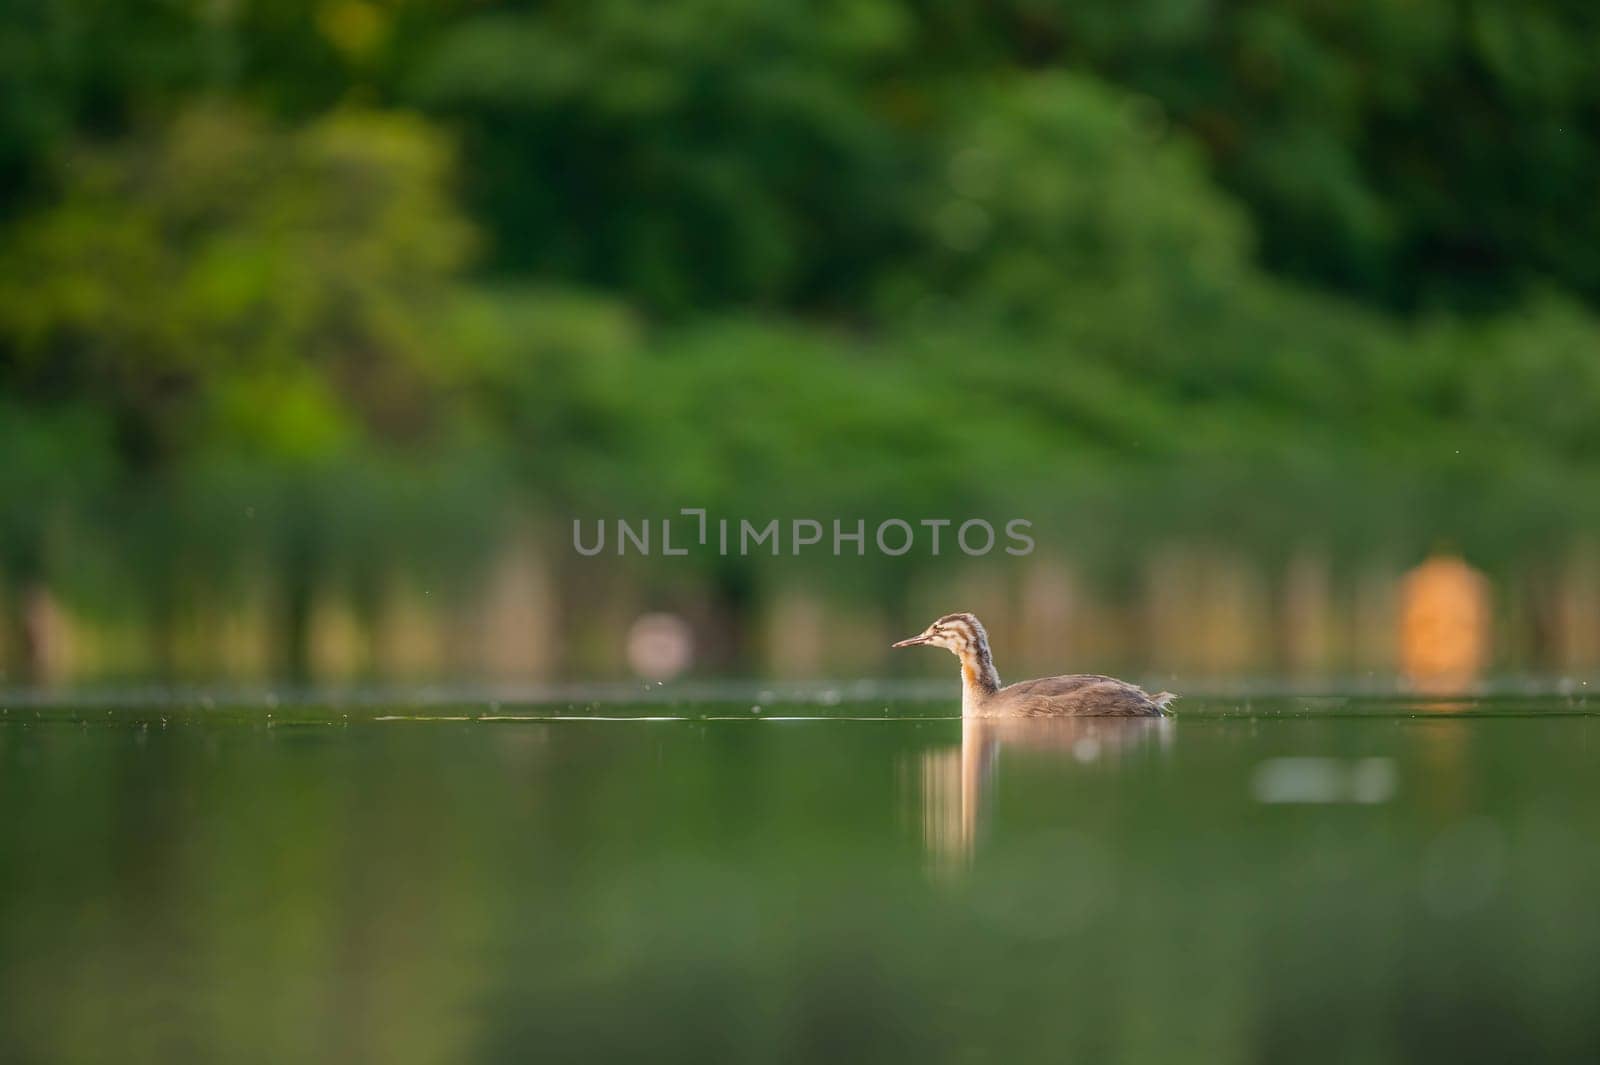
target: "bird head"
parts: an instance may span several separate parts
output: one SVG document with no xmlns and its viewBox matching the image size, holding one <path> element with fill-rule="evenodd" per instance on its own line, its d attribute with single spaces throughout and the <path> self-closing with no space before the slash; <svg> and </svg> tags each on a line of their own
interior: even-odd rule
<svg viewBox="0 0 1600 1065">
<path fill-rule="evenodd" d="M 986 635 L 982 625 L 973 614 L 964 612 L 944 615 L 917 636 L 894 643 L 891 647 L 934 646 L 944 648 L 959 656 L 975 650 L 986 641 Z"/>
</svg>

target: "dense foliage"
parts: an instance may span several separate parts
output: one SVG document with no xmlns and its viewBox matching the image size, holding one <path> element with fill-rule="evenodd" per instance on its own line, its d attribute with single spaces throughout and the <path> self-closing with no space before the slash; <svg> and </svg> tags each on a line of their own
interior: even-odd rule
<svg viewBox="0 0 1600 1065">
<path fill-rule="evenodd" d="M 216 583 L 251 560 L 281 574 L 290 642 L 304 629 L 309 582 L 340 579 L 371 600 L 391 560 L 478 558 L 467 530 L 495 529 L 508 512 L 631 514 L 697 504 L 750 514 L 931 512 L 1025 504 L 1107 561 L 1156 534 L 1251 538 L 1264 551 L 1307 537 L 1355 552 L 1449 537 L 1499 559 L 1593 529 L 1600 380 L 1594 300 L 1600 297 L 1600 84 L 1596 17 L 1584 4 L 1463 2 L 973 3 L 584 0 L 531 5 L 353 0 L 173 4 L 24 0 L 0 10 L 0 590 L 46 582 L 112 611 L 131 580 L 148 611 L 183 601 L 183 580 Z"/>
</svg>

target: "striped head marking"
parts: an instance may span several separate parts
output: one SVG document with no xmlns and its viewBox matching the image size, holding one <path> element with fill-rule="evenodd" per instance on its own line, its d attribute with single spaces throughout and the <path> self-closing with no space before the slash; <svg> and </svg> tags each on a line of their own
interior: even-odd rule
<svg viewBox="0 0 1600 1065">
<path fill-rule="evenodd" d="M 933 623 L 919 635 L 893 644 L 895 648 L 926 645 L 944 648 L 959 656 L 976 651 L 987 644 L 986 633 L 978 619 L 971 613 L 960 612 L 943 616 Z"/>
</svg>

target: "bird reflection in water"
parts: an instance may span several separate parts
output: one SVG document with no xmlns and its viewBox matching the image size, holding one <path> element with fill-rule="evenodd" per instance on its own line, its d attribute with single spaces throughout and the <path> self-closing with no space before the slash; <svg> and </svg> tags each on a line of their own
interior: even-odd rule
<svg viewBox="0 0 1600 1065">
<path fill-rule="evenodd" d="M 983 824 L 985 804 L 993 789 L 1000 765 L 1007 752 L 1060 760 L 1074 771 L 1092 772 L 1116 765 L 1133 753 L 1153 747 L 1166 748 L 1171 742 L 1176 722 L 1169 718 L 1084 717 L 1080 718 L 990 720 L 970 718 L 963 720 L 961 744 L 923 752 L 920 767 L 920 808 L 925 845 L 937 868 L 954 871 L 972 859 Z"/>
</svg>

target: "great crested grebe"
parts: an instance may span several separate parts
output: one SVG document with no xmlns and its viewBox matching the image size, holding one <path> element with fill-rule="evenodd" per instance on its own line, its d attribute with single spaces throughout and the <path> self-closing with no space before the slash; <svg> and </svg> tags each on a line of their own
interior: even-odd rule
<svg viewBox="0 0 1600 1065">
<path fill-rule="evenodd" d="M 1127 716 L 1162 717 L 1167 704 L 1177 697 L 1168 691 L 1151 695 L 1136 686 L 1105 675 L 1063 675 L 1019 682 L 1003 687 L 993 663 L 985 629 L 973 613 L 953 613 L 940 618 L 919 635 L 891 645 L 896 648 L 926 645 L 947 648 L 961 660 L 964 718 L 1095 716 Z"/>
</svg>

